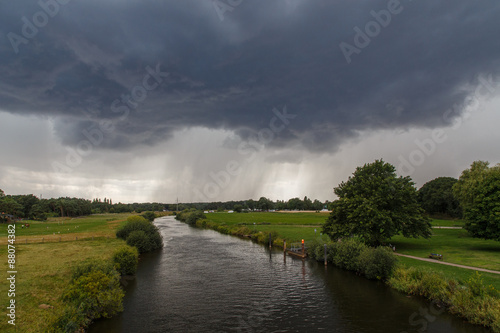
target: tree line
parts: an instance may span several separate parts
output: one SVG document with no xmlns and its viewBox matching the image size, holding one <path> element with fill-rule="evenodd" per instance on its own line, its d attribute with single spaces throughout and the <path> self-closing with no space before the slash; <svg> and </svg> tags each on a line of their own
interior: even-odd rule
<svg viewBox="0 0 500 333">
<path fill-rule="evenodd" d="M 394 166 L 381 160 L 376 161 L 357 168 L 351 177 L 333 190 L 338 197 L 331 205 L 332 211 L 323 227 L 323 232 L 329 235 L 331 239 L 338 239 L 355 237 L 368 244 L 376 246 L 387 242 L 392 236 L 400 234 L 406 237 L 421 237 L 428 238 L 432 235 L 429 215 L 437 214 L 441 216 L 460 217 L 465 220 L 465 228 L 471 236 L 486 239 L 500 240 L 500 164 L 490 168 L 488 162 L 480 161 L 473 162 L 470 168 L 463 171 L 459 179 L 447 177 L 439 177 L 425 184 L 418 191 L 410 177 L 397 176 Z"/>
<path fill-rule="evenodd" d="M 46 199 L 41 199 L 33 195 L 6 195 L 0 188 L 0 221 L 4 222 L 11 216 L 28 219 L 45 220 L 49 217 L 64 216 L 72 217 L 102 213 L 116 213 L 156 211 L 182 211 L 186 209 L 207 210 L 261 211 L 278 210 L 311 210 L 318 211 L 328 207 L 332 212 L 325 225 L 324 232 L 333 237 L 342 237 L 357 234 L 365 238 L 368 243 L 378 244 L 398 233 L 411 237 L 428 237 L 430 225 L 425 216 L 436 215 L 460 218 L 465 219 L 465 228 L 475 237 L 500 240 L 500 164 L 492 167 L 486 161 L 474 161 L 470 168 L 463 171 L 459 179 L 448 177 L 439 177 L 428 182 L 417 190 L 410 177 L 396 177 L 395 167 L 381 160 L 358 167 L 346 182 L 342 182 L 334 191 L 339 198 L 333 202 L 312 200 L 307 197 L 274 201 L 263 196 L 258 200 L 253 200 L 201 203 L 134 203 L 130 204 L 114 203 L 108 198 L 91 200 L 65 197 Z"/>
</svg>

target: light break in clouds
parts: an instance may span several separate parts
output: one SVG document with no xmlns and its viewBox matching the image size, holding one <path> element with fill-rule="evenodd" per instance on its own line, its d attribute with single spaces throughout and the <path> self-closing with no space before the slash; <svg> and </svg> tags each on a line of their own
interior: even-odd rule
<svg viewBox="0 0 500 333">
<path fill-rule="evenodd" d="M 274 200 L 306 196 L 323 200 L 334 200 L 332 189 L 353 172 L 356 166 L 381 158 L 395 165 L 401 175 L 411 175 L 418 186 L 438 176 L 457 176 L 477 158 L 498 163 L 498 114 L 500 83 L 500 45 L 496 42 L 499 25 L 500 3 L 488 1 L 353 1 L 259 0 L 223 1 L 135 1 L 21 0 L 0 5 L 0 145 L 3 158 L 0 164 L 0 186 L 7 194 L 32 194 L 45 196 L 110 197 L 116 202 L 151 201 L 211 201 L 268 197 Z"/>
</svg>

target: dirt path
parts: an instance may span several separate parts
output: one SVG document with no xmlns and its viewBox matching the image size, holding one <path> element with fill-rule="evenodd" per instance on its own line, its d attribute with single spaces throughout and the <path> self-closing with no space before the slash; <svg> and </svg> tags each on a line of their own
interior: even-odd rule
<svg viewBox="0 0 500 333">
<path fill-rule="evenodd" d="M 396 255 L 410 258 L 434 263 L 441 264 L 458 267 L 473 270 L 490 273 L 496 274 L 500 274 L 500 271 L 491 270 L 480 268 L 451 263 L 445 262 L 439 260 L 427 258 L 423 258 L 409 255 L 406 255 L 398 253 L 393 253 Z"/>
</svg>

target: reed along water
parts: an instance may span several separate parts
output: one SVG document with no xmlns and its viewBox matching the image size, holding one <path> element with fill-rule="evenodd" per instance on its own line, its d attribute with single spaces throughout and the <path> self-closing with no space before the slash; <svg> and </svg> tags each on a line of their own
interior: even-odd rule
<svg viewBox="0 0 500 333">
<path fill-rule="evenodd" d="M 302 260 L 284 256 L 282 251 L 276 250 L 235 237 L 221 234 L 211 230 L 197 229 L 177 221 L 172 217 L 165 217 L 154 220 L 163 235 L 165 247 L 160 251 L 141 256 L 136 279 L 127 285 L 124 303 L 124 312 L 111 319 L 99 320 L 91 326 L 89 333 L 138 332 L 351 332 L 377 332 L 482 333 L 491 331 L 465 323 L 463 319 L 447 314 L 427 301 L 414 297 L 408 297 L 386 286 L 382 282 L 372 281 L 348 272 L 310 260 Z"/>
</svg>

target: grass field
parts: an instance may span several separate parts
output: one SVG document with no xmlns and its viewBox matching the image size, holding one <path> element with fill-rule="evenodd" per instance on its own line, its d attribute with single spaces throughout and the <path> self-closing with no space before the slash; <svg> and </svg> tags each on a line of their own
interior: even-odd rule
<svg viewBox="0 0 500 333">
<path fill-rule="evenodd" d="M 443 273 L 447 278 L 453 278 L 458 281 L 463 282 L 469 279 L 473 273 L 472 270 L 435 263 L 427 262 L 405 257 L 398 257 L 398 262 L 408 267 L 423 267 L 428 268 L 434 271 Z M 488 273 L 484 272 L 480 272 L 483 279 L 485 286 L 492 285 L 495 289 L 500 290 L 500 275 L 496 274 Z"/>
<path fill-rule="evenodd" d="M 3 309 L 4 319 L 0 323 L 0 332 L 45 332 L 48 325 L 62 313 L 64 306 L 60 298 L 71 276 L 72 267 L 84 260 L 90 258 L 110 259 L 115 249 L 126 242 L 115 238 L 116 229 L 130 214 L 107 215 L 96 215 L 75 219 L 52 219 L 46 222 L 25 221 L 31 224 L 29 229 L 20 229 L 20 223 L 16 224 L 16 241 L 15 245 L 16 265 L 16 288 L 15 292 L 16 310 L 16 327 L 9 325 L 5 313 L 9 301 L 7 297 L 8 283 L 0 283 L 0 305 Z M 2 259 L 0 266 L 6 278 L 8 269 L 7 254 L 7 224 L 2 224 L 0 232 L 0 238 L 5 244 L 0 246 L 0 255 Z M 54 232 L 61 233 L 62 237 L 71 237 L 72 241 L 48 243 L 24 244 L 23 239 L 36 239 L 42 236 L 47 238 Z M 100 237 L 93 240 L 74 240 L 73 236 L 78 235 L 79 239 L 91 234 Z M 39 309 L 40 304 L 52 305 L 53 309 Z"/>
<path fill-rule="evenodd" d="M 267 224 L 278 225 L 300 225 L 319 226 L 323 224 L 328 216 L 328 213 L 302 213 L 304 212 L 291 213 L 273 212 L 269 213 L 265 212 L 243 213 L 224 213 L 213 213 L 205 214 L 209 220 L 220 223 L 223 223 L 230 226 L 233 225 L 242 225 L 253 226 L 254 222 L 257 225 Z"/>
<path fill-rule="evenodd" d="M 59 299 L 70 278 L 72 267 L 83 260 L 90 258 L 99 258 L 105 260 L 111 258 L 113 251 L 119 246 L 124 244 L 124 240 L 112 239 L 100 239 L 95 241 L 88 240 L 58 243 L 16 245 L 16 291 L 15 295 L 16 307 L 16 323 L 17 331 L 13 329 L 11 325 L 7 324 L 6 315 L 0 323 L 0 332 L 44 332 L 49 324 L 62 313 L 64 306 Z M 0 288 L 2 299 L 3 314 L 8 304 L 7 293 L 8 287 L 6 283 L 1 283 Z M 7 246 L 1 246 L 0 252 L 1 258 L 7 258 Z M 0 265 L 3 272 L 8 272 L 6 259 Z M 39 309 L 40 304 L 47 304 L 54 307 L 53 309 Z"/>
<path fill-rule="evenodd" d="M 500 271 L 500 242 L 491 240 L 483 240 L 470 237 L 465 229 L 433 229 L 433 234 L 430 239 L 421 239 L 405 238 L 401 236 L 396 236 L 392 238 L 390 242 L 395 245 L 398 252 L 419 257 L 426 257 L 431 253 L 438 253 L 443 255 L 444 261 L 459 264 L 495 270 Z"/>
<path fill-rule="evenodd" d="M 15 223 L 16 227 L 16 239 L 18 243 L 29 243 L 42 242 L 42 237 L 44 242 L 51 242 L 62 241 L 75 240 L 75 237 L 81 238 L 102 237 L 115 237 L 115 231 L 118 226 L 125 222 L 127 217 L 132 214 L 124 213 L 126 214 L 103 214 L 74 218 L 62 217 L 64 218 L 51 218 L 46 221 L 24 221 Z M 0 244 L 6 244 L 7 238 L 7 224 L 0 224 Z M 21 228 L 26 223 L 30 224 L 30 228 Z"/>
<path fill-rule="evenodd" d="M 444 261 L 448 262 L 500 271 L 500 242 L 471 238 L 464 229 L 437 229 L 433 228 L 433 236 L 429 239 L 416 239 L 399 236 L 394 237 L 389 241 L 395 245 L 398 252 L 423 258 L 427 258 L 430 253 L 438 253 L 444 255 Z M 298 242 L 303 238 L 306 242 L 321 238 L 327 242 L 329 236 L 321 235 L 321 226 L 329 215 L 324 213 L 302 213 L 261 212 L 240 214 L 216 213 L 206 214 L 207 218 L 212 221 L 230 227 L 244 225 L 253 230 L 268 233 L 275 231 L 288 242 Z M 413 266 L 425 266 L 443 272 L 449 277 L 453 277 L 461 280 L 470 278 L 471 270 L 420 261 L 408 258 L 400 258 L 400 262 Z M 431 219 L 432 226 L 462 227 L 465 222 L 458 220 Z M 492 284 L 500 290 L 500 275 L 482 273 L 487 284 Z"/>
<path fill-rule="evenodd" d="M 451 219 L 431 219 L 431 225 L 434 226 L 454 227 L 463 227 L 465 223 L 464 222 L 463 220 Z"/>
</svg>

